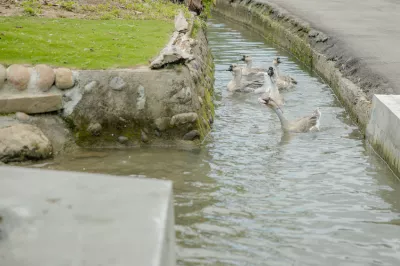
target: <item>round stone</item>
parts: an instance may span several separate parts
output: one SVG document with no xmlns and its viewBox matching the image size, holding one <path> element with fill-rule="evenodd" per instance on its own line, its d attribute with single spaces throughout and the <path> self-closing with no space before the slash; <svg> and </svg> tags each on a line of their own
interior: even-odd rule
<svg viewBox="0 0 400 266">
<path fill-rule="evenodd" d="M 190 141 L 200 137 L 200 134 L 198 130 L 193 130 L 189 132 L 184 135 L 183 140 L 190 140 Z"/>
<path fill-rule="evenodd" d="M 102 127 L 100 123 L 93 123 L 88 126 L 87 130 L 91 135 L 96 136 L 100 135 L 102 128 Z"/>
<path fill-rule="evenodd" d="M 28 85 L 30 78 L 30 73 L 28 68 L 22 65 L 19 65 L 15 64 L 10 66 L 9 66 L 7 70 L 7 79 L 9 82 L 11 84 L 17 89 L 22 91 L 26 89 Z"/>
<path fill-rule="evenodd" d="M 57 88 L 62 89 L 68 89 L 73 87 L 75 82 L 74 81 L 73 74 L 71 70 L 67 68 L 59 68 L 55 70 L 55 81 Z"/>
<path fill-rule="evenodd" d="M 38 74 L 38 79 L 36 83 L 37 87 L 43 91 L 48 91 L 54 83 L 55 81 L 55 74 L 52 68 L 46 65 L 41 64 L 35 66 L 36 73 Z"/>
<path fill-rule="evenodd" d="M 119 141 L 122 145 L 123 144 L 127 143 L 129 139 L 127 137 L 123 136 L 119 136 L 118 139 L 118 143 Z"/>
<path fill-rule="evenodd" d="M 17 119 L 20 121 L 28 121 L 30 120 L 30 116 L 28 114 L 21 112 L 16 112 L 16 114 L 15 114 Z"/>
<path fill-rule="evenodd" d="M 7 74 L 6 72 L 6 68 L 2 65 L 0 63 L 0 88 L 2 87 L 6 79 Z"/>
</svg>

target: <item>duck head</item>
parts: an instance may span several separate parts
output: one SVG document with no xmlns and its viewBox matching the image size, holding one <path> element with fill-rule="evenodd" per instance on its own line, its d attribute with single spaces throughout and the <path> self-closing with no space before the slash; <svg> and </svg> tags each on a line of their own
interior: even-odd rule
<svg viewBox="0 0 400 266">
<path fill-rule="evenodd" d="M 241 59 L 239 60 L 242 61 L 247 62 L 251 61 L 251 57 L 248 55 L 243 55 Z"/>
<path fill-rule="evenodd" d="M 280 64 L 281 62 L 280 58 L 278 57 L 277 57 L 273 59 L 273 64 L 276 66 Z"/>
</svg>

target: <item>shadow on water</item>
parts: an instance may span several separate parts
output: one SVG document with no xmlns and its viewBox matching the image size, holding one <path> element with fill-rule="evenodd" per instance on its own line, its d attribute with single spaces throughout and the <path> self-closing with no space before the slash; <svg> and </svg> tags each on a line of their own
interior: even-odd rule
<svg viewBox="0 0 400 266">
<path fill-rule="evenodd" d="M 215 92 L 216 116 L 214 128 L 203 149 L 195 151 L 184 151 L 168 149 L 112 150 L 64 157 L 38 167 L 56 169 L 93 172 L 147 177 L 173 180 L 174 186 L 178 265 L 398 265 L 400 260 L 400 231 L 397 226 L 400 219 L 400 184 L 384 163 L 369 150 L 358 130 L 334 96 L 331 90 L 317 78 L 310 75 L 290 57 L 266 44 L 258 35 L 215 16 L 209 23 L 208 37 L 215 60 L 216 71 Z M 253 55 L 255 66 L 268 66 L 274 57 L 279 56 L 283 59 L 282 70 L 296 78 L 298 82 L 296 89 L 284 93 L 286 103 L 284 110 L 289 119 L 309 114 L 318 106 L 322 112 L 321 132 L 289 135 L 282 133 L 279 120 L 273 112 L 264 106 L 257 104 L 257 95 L 230 95 L 225 87 L 232 75 L 225 70 L 229 64 L 236 62 L 241 54 Z"/>
</svg>

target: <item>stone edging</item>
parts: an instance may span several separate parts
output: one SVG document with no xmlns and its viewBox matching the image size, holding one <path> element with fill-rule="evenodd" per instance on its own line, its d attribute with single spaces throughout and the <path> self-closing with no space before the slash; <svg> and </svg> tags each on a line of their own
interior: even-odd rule
<svg viewBox="0 0 400 266">
<path fill-rule="evenodd" d="M 382 77 L 375 77 L 375 84 L 363 84 L 363 80 L 360 75 L 376 76 L 376 74 L 372 74 L 370 70 L 357 59 L 348 54 L 343 54 L 344 50 L 340 46 L 339 42 L 331 37 L 320 31 L 311 28 L 308 23 L 294 16 L 284 9 L 275 4 L 267 1 L 259 2 L 256 0 L 219 0 L 214 11 L 226 17 L 239 22 L 255 30 L 268 40 L 287 50 L 299 60 L 318 74 L 333 88 L 335 92 L 360 127 L 360 129 L 364 132 L 369 120 L 372 105 L 371 102 L 374 91 L 378 89 L 385 92 L 390 92 L 390 88 L 381 88 L 385 83 Z"/>
</svg>

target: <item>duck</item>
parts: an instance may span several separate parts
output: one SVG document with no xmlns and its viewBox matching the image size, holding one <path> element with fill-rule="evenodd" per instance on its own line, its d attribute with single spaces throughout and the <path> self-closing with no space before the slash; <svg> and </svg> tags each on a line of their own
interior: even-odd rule
<svg viewBox="0 0 400 266">
<path fill-rule="evenodd" d="M 260 90 L 262 89 L 264 93 L 263 92 L 262 98 L 267 97 L 271 97 L 275 99 L 275 103 L 280 107 L 284 105 L 284 99 L 282 95 L 280 93 L 277 86 L 276 81 L 276 74 L 273 68 L 274 67 L 269 67 L 267 71 L 267 72 L 264 73 L 264 85 L 260 88 L 255 90 L 256 93 L 261 91 Z"/>
<path fill-rule="evenodd" d="M 260 83 L 260 86 L 262 86 L 264 78 L 263 77 L 263 72 L 261 72 L 249 71 L 246 65 L 241 65 L 234 63 L 230 65 L 233 67 L 238 67 L 242 69 L 242 79 L 248 81 L 253 82 Z"/>
<path fill-rule="evenodd" d="M 273 59 L 273 64 L 276 70 L 277 82 L 277 84 L 278 88 L 282 90 L 285 89 L 293 87 L 297 82 L 295 79 L 287 75 L 281 75 L 279 69 L 279 65 L 281 62 L 280 57 L 277 57 Z"/>
<path fill-rule="evenodd" d="M 227 87 L 228 91 L 235 92 L 254 92 L 255 89 L 262 86 L 263 85 L 257 82 L 244 80 L 242 78 L 242 68 L 239 67 L 234 65 L 230 65 L 230 66 L 227 70 L 227 71 L 231 71 L 233 76 L 231 81 L 227 84 Z"/>
<path fill-rule="evenodd" d="M 257 74 L 261 75 L 267 71 L 267 69 L 261 68 L 253 68 L 252 66 L 252 62 L 253 60 L 251 56 L 247 55 L 243 55 L 241 59 L 239 60 L 245 62 L 246 66 L 243 73 L 244 75 L 248 75 L 251 73 Z"/>
<path fill-rule="evenodd" d="M 319 131 L 321 113 L 318 107 L 311 115 L 302 117 L 292 121 L 289 121 L 284 115 L 282 110 L 273 98 L 269 96 L 259 97 L 258 99 L 260 103 L 265 105 L 269 107 L 276 113 L 279 118 L 283 132 L 286 133 L 302 133 Z"/>
</svg>

